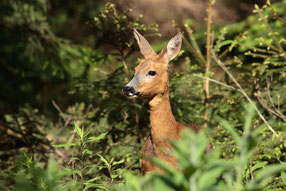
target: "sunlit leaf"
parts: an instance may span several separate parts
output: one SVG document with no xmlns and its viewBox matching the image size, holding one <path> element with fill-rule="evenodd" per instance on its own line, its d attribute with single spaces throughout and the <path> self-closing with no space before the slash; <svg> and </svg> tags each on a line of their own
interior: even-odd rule
<svg viewBox="0 0 286 191">
<path fill-rule="evenodd" d="M 104 138 L 108 133 L 108 132 L 104 133 L 103 133 L 96 137 L 88 137 L 88 138 L 87 142 L 91 142 L 100 140 Z"/>
</svg>

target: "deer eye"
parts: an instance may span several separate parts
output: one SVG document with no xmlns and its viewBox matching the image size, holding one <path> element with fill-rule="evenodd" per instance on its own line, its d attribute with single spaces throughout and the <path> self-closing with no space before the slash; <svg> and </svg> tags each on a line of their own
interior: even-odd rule
<svg viewBox="0 0 286 191">
<path fill-rule="evenodd" d="M 148 75 L 153 76 L 157 75 L 156 74 L 156 72 L 154 71 L 148 71 Z"/>
</svg>

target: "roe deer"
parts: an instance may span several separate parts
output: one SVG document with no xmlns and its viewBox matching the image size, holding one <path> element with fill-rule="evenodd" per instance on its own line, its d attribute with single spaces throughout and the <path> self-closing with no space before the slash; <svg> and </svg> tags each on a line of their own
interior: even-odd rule
<svg viewBox="0 0 286 191">
<path fill-rule="evenodd" d="M 176 57 L 180 50 L 182 42 L 182 34 L 179 33 L 169 41 L 167 45 L 162 50 L 160 54 L 156 54 L 146 39 L 134 28 L 134 34 L 142 54 L 143 54 L 144 58 L 139 65 L 135 67 L 135 74 L 133 78 L 123 89 L 124 93 L 128 96 L 133 97 L 141 97 L 149 99 L 150 112 L 151 134 L 148 138 L 143 147 L 142 174 L 153 171 L 163 172 L 160 168 L 153 165 L 147 158 L 158 157 L 173 166 L 177 166 L 176 159 L 170 155 L 169 151 L 172 149 L 169 141 L 181 138 L 180 137 L 180 132 L 184 127 L 189 127 L 196 131 L 200 129 L 197 125 L 185 125 L 176 121 L 172 113 L 169 97 L 168 62 Z"/>
</svg>

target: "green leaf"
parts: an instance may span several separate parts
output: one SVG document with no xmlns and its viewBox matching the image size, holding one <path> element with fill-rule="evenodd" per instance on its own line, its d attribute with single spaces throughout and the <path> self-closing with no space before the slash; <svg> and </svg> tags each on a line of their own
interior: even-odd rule
<svg viewBox="0 0 286 191">
<path fill-rule="evenodd" d="M 87 142 L 91 142 L 100 140 L 104 138 L 108 133 L 108 132 L 104 133 L 103 133 L 96 137 L 89 137 L 87 141 Z"/>
<path fill-rule="evenodd" d="M 113 179 L 118 177 L 118 175 L 116 174 L 112 174 L 111 177 Z"/>
<path fill-rule="evenodd" d="M 88 180 L 87 179 L 87 183 L 90 183 L 100 179 L 102 177 L 99 176 Z"/>
<path fill-rule="evenodd" d="M 77 169 L 75 169 L 70 172 L 80 175 L 78 176 L 82 176 L 81 171 Z"/>
<path fill-rule="evenodd" d="M 104 190 L 109 191 L 106 187 L 102 186 L 102 184 L 87 183 L 84 183 L 85 187 L 84 187 L 83 191 L 89 190 L 89 188 L 99 188 L 94 190 L 96 190 L 101 189 L 99 190 Z"/>
<path fill-rule="evenodd" d="M 112 164 L 113 166 L 119 164 L 121 164 L 125 162 L 125 159 L 121 159 L 123 160 L 113 162 Z"/>
<path fill-rule="evenodd" d="M 102 155 L 98 154 L 96 154 L 100 157 L 101 161 L 103 161 L 105 163 L 106 167 L 108 167 L 109 170 L 111 167 L 109 163 Z"/>
<path fill-rule="evenodd" d="M 286 186 L 286 175 L 285 171 L 282 171 L 281 174 L 282 181 L 283 181 Z"/>
<path fill-rule="evenodd" d="M 52 145 L 54 147 L 58 148 L 59 147 L 63 147 L 74 146 L 78 145 L 75 143 L 68 143 L 64 144 Z"/>
<path fill-rule="evenodd" d="M 82 131 L 76 122 L 74 120 L 74 124 L 77 135 L 82 139 L 83 137 Z"/>
<path fill-rule="evenodd" d="M 266 161 L 263 162 L 260 162 L 253 166 L 252 169 L 254 171 L 257 169 L 259 169 L 263 167 L 269 163 Z"/>
<path fill-rule="evenodd" d="M 218 45 L 218 49 L 219 49 L 224 46 L 229 44 L 233 43 L 233 40 L 227 40 L 222 42 Z"/>
<path fill-rule="evenodd" d="M 257 185 L 264 186 L 266 185 L 270 177 L 271 178 L 274 175 L 281 172 L 286 170 L 286 164 L 285 164 L 281 163 L 283 164 L 278 164 L 270 165 L 263 169 L 259 170 L 259 171 L 253 180 L 249 183 L 249 187 L 252 188 L 256 187 Z"/>
<path fill-rule="evenodd" d="M 172 166 L 171 166 L 164 161 L 161 160 L 157 158 L 153 158 L 152 161 L 155 165 L 159 167 L 165 171 L 165 176 L 168 177 L 169 181 L 171 181 L 172 184 L 177 185 L 185 184 L 186 186 L 186 182 L 188 185 L 188 183 L 185 178 L 183 173 L 178 170 Z"/>
<path fill-rule="evenodd" d="M 90 134 L 91 130 L 88 131 L 88 132 L 84 134 L 84 137 L 88 136 Z"/>
<path fill-rule="evenodd" d="M 84 126 L 82 126 L 81 133 L 81 139 L 83 139 L 84 135 Z"/>
<path fill-rule="evenodd" d="M 92 151 L 88 149 L 84 149 L 83 152 L 83 154 L 92 154 Z"/>
<path fill-rule="evenodd" d="M 70 160 L 68 164 L 68 165 L 72 162 L 77 160 L 80 161 L 82 161 L 77 157 L 74 157 L 70 158 Z"/>
</svg>

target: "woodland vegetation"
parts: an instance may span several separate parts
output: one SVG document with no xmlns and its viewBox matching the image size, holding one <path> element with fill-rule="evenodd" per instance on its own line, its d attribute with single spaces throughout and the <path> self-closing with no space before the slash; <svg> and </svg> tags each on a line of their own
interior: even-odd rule
<svg viewBox="0 0 286 191">
<path fill-rule="evenodd" d="M 0 88 L 0 190 L 32 191 L 47 190 L 126 190 L 134 191 L 165 190 L 219 191 L 242 190 L 254 191 L 263 190 L 272 191 L 286 189 L 286 51 L 286 0 L 268 1 L 263 4 L 253 5 L 253 13 L 243 20 L 233 23 L 213 24 L 212 9 L 216 2 L 211 0 L 205 6 L 206 16 L 205 22 L 197 23 L 191 18 L 173 21 L 173 31 L 182 31 L 184 36 L 182 49 L 179 55 L 170 65 L 169 72 L 171 105 L 176 119 L 181 122 L 198 124 L 203 129 L 198 135 L 186 130 L 182 135 L 182 140 L 172 142 L 174 149 L 173 153 L 180 164 L 177 170 L 154 158 L 153 162 L 165 170 L 165 174 L 152 173 L 145 176 L 140 175 L 142 152 L 142 146 L 149 133 L 148 101 L 143 99 L 129 99 L 123 95 L 122 88 L 132 77 L 134 68 L 142 58 L 131 29 L 135 28 L 150 41 L 155 51 L 161 50 L 169 38 L 160 38 L 160 25 L 142 23 L 142 14 L 131 18 L 132 9 L 123 9 L 114 3 L 86 0 L 81 1 L 29 0 L 2 0 L 0 4 Z M 208 142 L 212 143 L 213 151 L 209 154 L 205 153 Z"/>
</svg>

